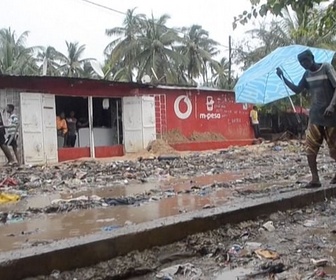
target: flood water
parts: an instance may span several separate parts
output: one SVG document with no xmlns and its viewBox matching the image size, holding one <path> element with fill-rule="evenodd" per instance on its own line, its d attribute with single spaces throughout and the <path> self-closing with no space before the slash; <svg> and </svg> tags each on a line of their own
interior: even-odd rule
<svg viewBox="0 0 336 280">
<path fill-rule="evenodd" d="M 199 186 L 211 184 L 217 182 L 228 182 L 242 177 L 242 174 L 219 174 L 217 175 L 210 175 L 189 179 L 172 180 L 155 183 L 134 184 L 125 186 L 118 186 L 110 188 L 94 189 L 83 192 L 78 192 L 72 195 L 66 194 L 58 194 L 34 196 L 21 201 L 16 205 L 7 205 L 6 209 L 27 209 L 30 207 L 44 207 L 51 204 L 54 199 L 62 198 L 66 199 L 83 195 L 97 195 L 101 197 L 111 197 L 126 196 L 149 191 L 153 189 L 168 190 L 174 190 L 176 195 L 156 201 L 150 201 L 138 206 L 121 206 L 73 211 L 68 213 L 52 214 L 39 214 L 34 218 L 20 222 L 6 224 L 0 227 L 0 232 L 2 239 L 0 251 L 7 251 L 13 249 L 18 249 L 24 247 L 28 247 L 71 237 L 79 236 L 101 231 L 110 231 L 117 227 L 121 227 L 133 223 L 140 223 L 174 215 L 185 212 L 201 209 L 206 205 L 215 206 L 221 205 L 231 197 L 232 190 L 225 188 L 210 192 L 203 195 L 190 193 L 177 194 L 181 191 L 191 189 L 192 186 Z"/>
</svg>

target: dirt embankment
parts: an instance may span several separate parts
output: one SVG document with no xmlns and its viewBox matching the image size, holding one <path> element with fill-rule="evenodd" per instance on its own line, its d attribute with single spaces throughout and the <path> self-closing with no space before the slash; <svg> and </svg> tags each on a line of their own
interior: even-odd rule
<svg viewBox="0 0 336 280">
<path fill-rule="evenodd" d="M 222 134 L 213 132 L 199 132 L 195 131 L 188 137 L 184 136 L 179 130 L 171 130 L 163 135 L 163 139 L 167 141 L 170 144 L 178 143 L 199 142 L 205 142 L 220 141 L 224 141 L 226 140 L 224 136 Z"/>
</svg>

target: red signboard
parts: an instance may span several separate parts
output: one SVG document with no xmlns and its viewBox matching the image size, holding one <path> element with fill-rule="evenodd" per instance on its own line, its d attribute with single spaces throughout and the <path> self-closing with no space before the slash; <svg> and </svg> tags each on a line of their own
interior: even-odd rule
<svg viewBox="0 0 336 280">
<path fill-rule="evenodd" d="M 234 93 L 226 93 L 213 91 L 201 92 L 173 92 L 166 95 L 167 130 L 179 129 L 185 136 L 189 136 L 195 132 L 209 132 L 220 133 L 227 139 L 249 139 L 253 138 L 253 135 L 250 124 L 249 114 L 251 107 L 246 104 L 238 104 L 234 102 Z"/>
</svg>

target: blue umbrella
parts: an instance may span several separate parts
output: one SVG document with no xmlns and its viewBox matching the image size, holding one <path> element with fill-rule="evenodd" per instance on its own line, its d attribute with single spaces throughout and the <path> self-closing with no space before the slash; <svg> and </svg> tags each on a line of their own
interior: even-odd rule
<svg viewBox="0 0 336 280">
<path fill-rule="evenodd" d="M 319 63 L 332 61 L 335 51 L 310 47 L 299 45 L 292 45 L 284 47 L 280 47 L 253 65 L 242 74 L 235 87 L 235 98 L 237 103 L 267 104 L 294 94 L 276 74 L 276 68 L 280 66 L 287 78 L 295 84 L 298 84 L 302 77 L 305 70 L 299 63 L 297 59 L 297 55 L 305 50 L 310 49 L 314 55 L 315 61 Z"/>
</svg>

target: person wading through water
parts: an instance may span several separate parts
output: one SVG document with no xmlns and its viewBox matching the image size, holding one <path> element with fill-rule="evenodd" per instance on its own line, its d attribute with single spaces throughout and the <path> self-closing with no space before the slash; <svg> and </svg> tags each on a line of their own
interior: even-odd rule
<svg viewBox="0 0 336 280">
<path fill-rule="evenodd" d="M 280 68 L 277 68 L 277 74 L 293 92 L 300 93 L 305 89 L 307 89 L 312 97 L 311 106 L 309 113 L 309 122 L 306 134 L 306 150 L 308 162 L 312 177 L 312 180 L 304 187 L 309 188 L 317 188 L 322 186 L 319 178 L 316 159 L 320 148 L 324 139 L 327 143 L 329 148 L 330 156 L 336 161 L 336 113 L 335 109 L 336 103 L 336 73 L 333 67 L 330 63 L 317 63 L 315 62 L 313 53 L 308 49 L 298 55 L 298 60 L 302 67 L 306 70 L 301 80 L 298 85 L 295 85 L 286 78 L 284 77 L 283 72 Z M 336 173 L 330 183 L 332 184 L 336 184 Z"/>
</svg>

